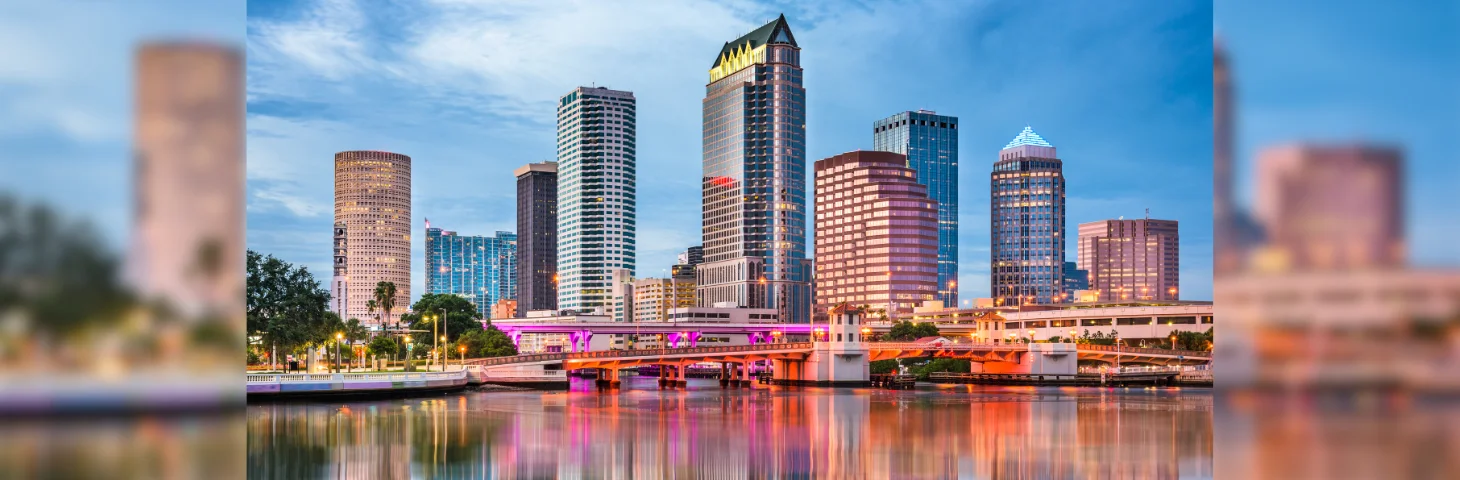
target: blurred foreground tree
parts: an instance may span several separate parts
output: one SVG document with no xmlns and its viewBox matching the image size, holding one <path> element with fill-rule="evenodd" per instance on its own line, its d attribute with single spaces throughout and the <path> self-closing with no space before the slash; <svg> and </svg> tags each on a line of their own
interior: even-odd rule
<svg viewBox="0 0 1460 480">
<path fill-rule="evenodd" d="M 120 324 L 128 311 L 139 305 L 134 296 L 120 281 L 118 260 L 103 246 L 100 239 L 87 223 L 63 218 L 45 205 L 25 205 L 8 196 L 0 196 L 0 318 L 19 319 L 19 324 L 6 327 L 11 330 L 30 330 L 47 337 L 62 339 L 82 332 L 87 326 Z"/>
</svg>

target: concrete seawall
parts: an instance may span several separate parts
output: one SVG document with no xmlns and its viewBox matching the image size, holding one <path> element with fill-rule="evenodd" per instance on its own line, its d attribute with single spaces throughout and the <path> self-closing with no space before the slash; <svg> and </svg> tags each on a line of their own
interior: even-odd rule
<svg viewBox="0 0 1460 480">
<path fill-rule="evenodd" d="M 469 386 L 469 373 L 465 370 L 441 372 L 341 373 L 307 374 L 247 374 L 246 392 L 249 400 L 257 400 L 273 398 L 303 398 L 349 396 L 355 397 L 368 396 L 387 396 L 456 391 Z"/>
</svg>

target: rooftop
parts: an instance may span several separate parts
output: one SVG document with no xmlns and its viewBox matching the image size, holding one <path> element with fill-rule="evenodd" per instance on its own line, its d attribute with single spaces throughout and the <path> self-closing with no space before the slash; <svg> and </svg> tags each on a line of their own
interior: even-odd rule
<svg viewBox="0 0 1460 480">
<path fill-rule="evenodd" d="M 1008 149 L 1026 145 L 1030 145 L 1044 147 L 1054 147 L 1046 141 L 1039 135 L 1033 131 L 1031 127 L 1027 126 L 1015 138 L 1003 148 Z"/>
<path fill-rule="evenodd" d="M 781 44 L 788 44 L 792 46 L 798 46 L 790 30 L 783 13 L 776 19 L 756 29 L 733 41 L 725 43 L 713 64 L 712 68 L 718 66 L 733 51 L 745 46 L 752 49 L 768 44 L 776 43 Z"/>
</svg>

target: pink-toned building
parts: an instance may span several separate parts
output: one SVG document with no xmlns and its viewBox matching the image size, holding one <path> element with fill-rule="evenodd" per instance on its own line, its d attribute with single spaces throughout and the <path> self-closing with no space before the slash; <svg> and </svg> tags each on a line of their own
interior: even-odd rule
<svg viewBox="0 0 1460 480">
<path fill-rule="evenodd" d="M 887 309 L 889 316 L 909 315 L 925 301 L 934 300 L 937 293 L 938 224 L 937 203 L 928 197 L 927 187 L 918 183 L 915 171 L 907 167 L 905 155 L 887 152 L 853 151 L 815 162 L 816 264 L 816 300 L 818 313 L 844 302 L 856 306 L 868 306 L 875 310 Z"/>
<path fill-rule="evenodd" d="M 336 265 L 332 291 L 337 309 L 345 312 L 342 318 L 359 318 L 363 324 L 375 326 L 397 322 L 401 315 L 410 310 L 410 273 L 411 158 L 405 155 L 381 151 L 346 151 L 335 154 L 335 179 Z M 378 282 L 393 282 L 396 288 L 395 305 L 387 317 L 379 311 L 371 312 L 368 307 Z"/>
<path fill-rule="evenodd" d="M 244 53 L 237 48 L 207 43 L 163 42 L 143 45 L 136 53 L 134 128 L 134 198 L 132 242 L 127 260 L 127 276 L 147 300 L 163 300 L 187 318 L 209 317 L 242 323 L 245 269 L 244 222 Z"/>
<path fill-rule="evenodd" d="M 1261 262 L 1270 270 L 1331 270 L 1402 267 L 1405 263 L 1402 186 L 1402 154 L 1398 149 L 1363 145 L 1304 145 L 1299 144 L 1264 149 L 1258 157 L 1255 212 L 1264 229 L 1267 241 Z"/>
<path fill-rule="evenodd" d="M 1125 220 L 1121 219 L 1082 223 L 1078 228 L 1077 268 L 1089 271 L 1089 286 L 1098 296 L 1099 301 L 1156 300 L 1179 300 L 1179 238 L 1177 221 L 1147 219 Z"/>
</svg>

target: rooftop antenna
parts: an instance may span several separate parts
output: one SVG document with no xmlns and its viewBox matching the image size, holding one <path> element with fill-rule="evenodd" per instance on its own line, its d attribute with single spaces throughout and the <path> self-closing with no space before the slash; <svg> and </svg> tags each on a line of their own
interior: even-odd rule
<svg viewBox="0 0 1460 480">
<path fill-rule="evenodd" d="M 1149 220 L 1149 208 L 1146 208 L 1145 211 L 1145 219 L 1148 220 Z"/>
</svg>

